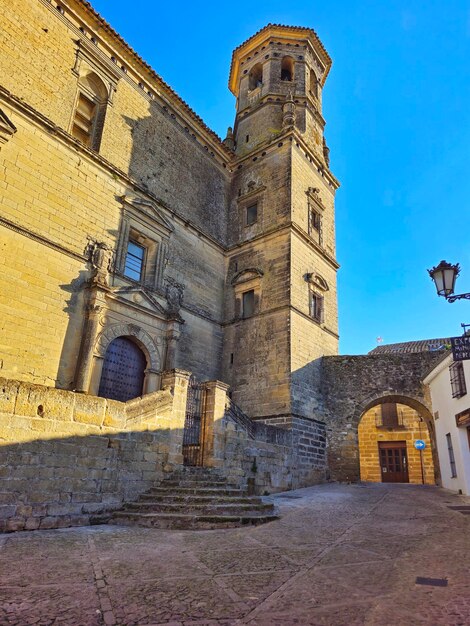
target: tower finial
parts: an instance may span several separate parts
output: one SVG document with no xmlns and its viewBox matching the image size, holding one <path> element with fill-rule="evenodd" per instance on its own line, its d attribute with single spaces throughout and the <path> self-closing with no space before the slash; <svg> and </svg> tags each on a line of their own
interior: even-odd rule
<svg viewBox="0 0 470 626">
<path fill-rule="evenodd" d="M 235 143 L 234 141 L 234 137 L 232 127 L 229 126 L 227 130 L 227 134 L 223 142 L 229 149 L 234 150 Z"/>
</svg>

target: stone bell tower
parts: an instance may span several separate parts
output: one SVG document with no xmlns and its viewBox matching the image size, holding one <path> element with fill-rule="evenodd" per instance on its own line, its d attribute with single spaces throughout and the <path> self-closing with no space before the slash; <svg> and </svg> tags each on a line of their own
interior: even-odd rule
<svg viewBox="0 0 470 626">
<path fill-rule="evenodd" d="M 293 428 L 295 420 L 315 423 L 321 420 L 320 369 L 322 356 L 337 353 L 338 334 L 337 319 L 334 196 L 338 183 L 329 168 L 329 156 L 324 137 L 325 122 L 322 115 L 322 92 L 331 64 L 331 59 L 314 31 L 308 28 L 268 25 L 236 49 L 233 54 L 229 86 L 237 101 L 234 129 L 229 131 L 226 142 L 235 152 L 229 223 L 230 248 L 227 271 L 224 373 L 232 388 L 233 398 L 251 417 Z"/>
</svg>

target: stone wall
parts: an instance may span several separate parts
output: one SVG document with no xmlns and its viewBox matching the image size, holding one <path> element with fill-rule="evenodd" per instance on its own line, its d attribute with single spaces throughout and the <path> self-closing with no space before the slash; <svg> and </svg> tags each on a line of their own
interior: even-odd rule
<svg viewBox="0 0 470 626">
<path fill-rule="evenodd" d="M 208 394 L 206 398 L 207 411 L 206 416 L 211 424 L 208 434 L 210 439 L 207 449 L 207 463 L 211 466 L 218 467 L 235 483 L 246 483 L 254 493 L 263 494 L 303 487 L 323 481 L 326 475 L 326 439 L 324 425 L 318 422 L 288 415 L 271 418 L 269 424 L 262 421 L 253 421 L 226 395 L 228 386 L 222 383 L 208 383 Z"/>
<path fill-rule="evenodd" d="M 355 356 L 327 356 L 322 359 L 322 369 L 321 384 L 328 444 L 328 464 L 332 479 L 350 481 L 359 479 L 360 475 L 359 462 L 358 427 L 362 414 L 368 409 L 382 402 L 399 402 L 416 409 L 420 416 L 427 421 L 431 421 L 431 407 L 428 393 L 421 382 L 425 374 L 442 355 L 438 352 L 423 352 L 412 354 L 390 354 Z M 434 464 L 438 467 L 435 457 Z"/>
<path fill-rule="evenodd" d="M 163 378 L 164 390 L 124 403 L 0 378 L 0 531 L 61 527 L 88 524 L 93 516 L 103 511 L 119 508 L 125 501 L 134 500 L 163 476 L 165 472 L 182 463 L 181 448 L 186 402 L 188 375 L 183 373 L 166 373 Z"/>
<path fill-rule="evenodd" d="M 17 130 L 0 150 L 0 268 L 0 310 L 2 318 L 0 373 L 7 377 L 69 390 L 77 388 L 76 367 L 87 314 L 87 286 L 93 274 L 91 251 L 95 242 L 106 244 L 113 256 L 108 284 L 113 291 L 99 320 L 106 326 L 123 322 L 153 326 L 158 332 L 151 333 L 164 361 L 168 334 L 165 328 L 166 288 L 169 280 L 185 287 L 180 315 L 184 322 L 179 353 L 172 363 L 162 363 L 155 369 L 183 367 L 201 378 L 220 378 L 222 344 L 223 294 L 225 273 L 223 243 L 226 237 L 229 170 L 223 167 L 230 155 L 220 141 L 155 73 L 141 63 L 135 54 L 94 16 L 92 10 L 76 0 L 57 10 L 56 3 L 45 0 L 27 0 L 15 5 L 6 5 L 0 13 L 0 108 Z M 129 198 L 137 199 L 136 215 L 144 205 L 157 225 L 161 219 L 169 226 L 164 241 L 154 237 L 160 253 L 158 281 L 147 280 L 154 267 L 145 267 L 140 282 L 121 276 L 116 263 L 127 249 L 125 212 L 129 209 Z M 115 79 L 109 95 L 99 151 L 86 148 L 70 135 L 82 69 L 90 62 L 85 59 L 95 59 L 97 68 Z M 162 310 L 156 313 L 145 297 L 132 293 L 127 302 L 114 291 L 143 287 Z M 149 244 L 145 221 L 131 224 Z M 110 311 L 112 298 L 119 310 L 119 320 Z"/>
</svg>

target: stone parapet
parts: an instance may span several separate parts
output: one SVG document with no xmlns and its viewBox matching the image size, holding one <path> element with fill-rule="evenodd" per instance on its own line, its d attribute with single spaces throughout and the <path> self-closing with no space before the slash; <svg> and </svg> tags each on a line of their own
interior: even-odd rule
<svg viewBox="0 0 470 626">
<path fill-rule="evenodd" d="M 164 372 L 165 389 L 124 403 L 103 398 L 1 378 L 0 386 L 0 531 L 62 527 L 88 524 L 96 515 L 120 507 L 124 501 L 134 500 L 172 469 L 182 463 L 181 449 L 189 374 L 181 371 Z"/>
</svg>

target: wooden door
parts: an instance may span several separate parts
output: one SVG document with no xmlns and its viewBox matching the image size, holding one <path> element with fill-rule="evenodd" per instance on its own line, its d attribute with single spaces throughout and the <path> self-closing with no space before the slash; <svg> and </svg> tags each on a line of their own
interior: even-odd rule
<svg viewBox="0 0 470 626">
<path fill-rule="evenodd" d="M 99 396 L 124 402 L 142 395 L 143 390 L 144 374 L 146 367 L 146 360 L 145 356 L 138 346 L 131 340 L 126 337 L 118 337 L 109 344 L 104 361 L 98 394 Z"/>
<path fill-rule="evenodd" d="M 395 441 L 393 442 L 379 442 L 379 457 L 381 469 L 382 482 L 405 483 L 409 483 L 408 470 L 408 466 L 406 448 L 406 441 Z"/>
</svg>

